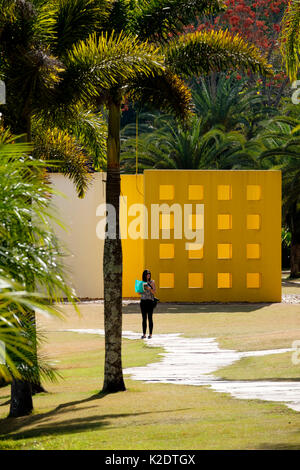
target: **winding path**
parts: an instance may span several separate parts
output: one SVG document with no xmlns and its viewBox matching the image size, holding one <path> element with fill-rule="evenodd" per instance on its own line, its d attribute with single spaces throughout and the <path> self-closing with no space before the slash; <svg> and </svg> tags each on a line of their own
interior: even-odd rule
<svg viewBox="0 0 300 470">
<path fill-rule="evenodd" d="M 295 351 L 291 348 L 259 351 L 241 352 L 230 350 L 220 349 L 215 338 L 185 338 L 179 334 L 157 334 L 150 340 L 144 340 L 148 346 L 164 348 L 165 352 L 160 355 L 164 356 L 161 361 L 142 367 L 128 368 L 124 370 L 124 374 L 129 374 L 131 379 L 154 383 L 169 383 L 183 385 L 208 386 L 217 392 L 228 393 L 239 399 L 259 399 L 269 401 L 281 402 L 296 411 L 300 411 L 300 382 L 294 381 L 267 381 L 263 380 L 257 381 L 234 381 L 221 379 L 211 374 L 221 368 L 230 365 L 244 357 L 260 356 Z M 104 330 L 96 329 L 69 329 L 64 331 L 104 335 Z M 130 339 L 140 339 L 140 334 L 127 331 L 123 331 L 123 337 Z"/>
</svg>

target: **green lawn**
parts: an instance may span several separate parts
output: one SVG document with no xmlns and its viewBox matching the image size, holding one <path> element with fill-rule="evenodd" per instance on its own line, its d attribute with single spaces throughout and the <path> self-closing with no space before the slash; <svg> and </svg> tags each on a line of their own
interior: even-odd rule
<svg viewBox="0 0 300 470">
<path fill-rule="evenodd" d="M 217 376 L 229 380 L 275 380 L 296 381 L 300 381 L 300 365 L 294 365 L 291 359 L 291 352 L 287 352 L 282 354 L 276 354 L 260 357 L 246 357 L 235 363 L 230 366 L 218 370 Z"/>
<path fill-rule="evenodd" d="M 43 350 L 56 365 L 63 378 L 54 384 L 45 384 L 48 392 L 34 397 L 34 415 L 17 419 L 5 419 L 8 412 L 9 386 L 0 390 L 0 449 L 153 449 L 300 449 L 300 414 L 282 404 L 255 400 L 239 400 L 213 391 L 207 387 L 184 386 L 165 384 L 149 384 L 133 381 L 126 377 L 127 392 L 104 396 L 98 395 L 103 379 L 104 347 L 103 337 L 58 331 L 64 328 L 103 328 L 103 306 L 98 304 L 80 304 L 82 317 L 78 318 L 69 305 L 62 307 L 68 316 L 65 322 L 41 319 L 40 323 L 49 339 Z M 292 342 L 300 338 L 300 305 L 274 304 L 257 306 L 247 304 L 243 305 L 202 305 L 185 308 L 190 313 L 184 313 L 184 306 L 159 306 L 166 311 L 174 307 L 173 313 L 155 313 L 154 333 L 180 332 L 189 337 L 215 337 L 222 348 L 248 350 L 291 347 Z M 279 355 L 245 358 L 230 366 L 216 372 L 217 376 L 229 379 L 300 379 L 300 367 L 292 364 L 290 352 Z M 143 365 L 161 359 L 160 349 L 149 348 L 141 341 L 124 340 L 123 353 L 123 367 Z M 140 332 L 141 318 L 138 313 L 124 313 L 123 329 Z"/>
</svg>

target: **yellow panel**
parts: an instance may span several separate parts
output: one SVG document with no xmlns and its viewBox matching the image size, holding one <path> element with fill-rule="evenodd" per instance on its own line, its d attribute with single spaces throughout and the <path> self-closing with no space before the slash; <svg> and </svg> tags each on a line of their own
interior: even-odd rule
<svg viewBox="0 0 300 470">
<path fill-rule="evenodd" d="M 188 287 L 191 288 L 203 288 L 203 273 L 188 273 Z"/>
<path fill-rule="evenodd" d="M 246 248 L 247 258 L 250 259 L 259 259 L 261 255 L 260 250 L 260 245 L 258 244 L 247 244 L 247 250 Z"/>
<path fill-rule="evenodd" d="M 163 259 L 173 259 L 174 257 L 174 244 L 160 244 L 160 258 Z"/>
<path fill-rule="evenodd" d="M 247 185 L 247 200 L 260 200 L 261 198 L 261 186 L 259 185 Z"/>
<path fill-rule="evenodd" d="M 223 230 L 233 229 L 232 228 L 232 215 L 230 214 L 218 214 L 218 229 Z"/>
<path fill-rule="evenodd" d="M 217 254 L 218 259 L 228 259 L 232 258 L 232 245 L 230 244 L 218 244 L 217 249 L 218 247 Z"/>
<path fill-rule="evenodd" d="M 281 172 L 276 170 L 234 170 L 144 170 L 145 203 L 148 213 L 149 234 L 151 223 L 151 204 L 161 204 L 159 197 L 160 186 L 174 186 L 174 196 L 182 208 L 182 216 L 184 216 L 184 204 L 191 203 L 194 214 L 199 199 L 191 199 L 193 190 L 188 187 L 203 186 L 204 199 L 200 203 L 204 204 L 204 230 L 196 231 L 194 239 L 186 239 L 184 232 L 182 238 L 176 238 L 174 232 L 170 229 L 170 239 L 163 237 L 164 232 L 159 230 L 158 239 L 151 239 L 150 235 L 144 242 L 145 263 L 143 267 L 149 269 L 159 285 L 160 274 L 172 274 L 172 288 L 157 288 L 157 296 L 164 302 L 281 302 Z M 200 271 L 206 274 L 203 288 L 188 288 L 188 274 L 192 271 Z M 260 273 L 262 282 L 260 288 L 247 288 L 246 273 Z M 160 244 L 174 244 L 174 258 L 160 259 Z M 221 256 L 233 256 L 217 258 L 217 244 L 228 246 L 219 248 Z M 255 285 L 255 278 L 249 277 L 249 285 Z M 196 251 L 189 249 L 189 245 L 199 245 Z M 166 279 L 164 285 L 170 285 L 170 278 Z M 133 262 L 136 254 L 132 250 L 131 254 Z M 139 276 L 133 266 L 134 275 Z"/>
<path fill-rule="evenodd" d="M 252 230 L 259 230 L 260 228 L 261 223 L 259 214 L 247 214 L 247 229 Z"/>
<path fill-rule="evenodd" d="M 135 280 L 142 280 L 142 273 L 145 269 L 144 262 L 144 242 L 143 238 L 133 240 L 128 236 L 122 240 L 123 275 L 122 277 L 123 281 L 122 292 L 123 297 L 141 297 L 135 291 Z M 123 229 L 123 236 L 128 235 L 127 227 L 125 221 L 127 214 L 122 212 L 127 212 L 130 206 L 137 203 L 143 205 L 144 203 L 144 179 L 143 175 L 121 175 L 121 189 L 122 195 L 127 197 L 127 201 L 123 196 L 120 199 L 121 208 L 120 213 L 120 223 Z M 128 226 L 133 218 L 134 217 L 128 217 Z M 127 207 L 123 205 L 127 202 Z"/>
<path fill-rule="evenodd" d="M 246 282 L 247 284 L 247 288 L 260 288 L 261 286 L 261 277 L 260 273 L 247 273 Z"/>
<path fill-rule="evenodd" d="M 162 288 L 174 288 L 174 273 L 159 273 L 159 287 Z"/>
<path fill-rule="evenodd" d="M 204 190 L 203 185 L 189 185 L 188 188 L 188 199 L 191 200 L 203 200 L 204 196 Z"/>
<path fill-rule="evenodd" d="M 232 286 L 232 274 L 230 273 L 218 273 L 218 288 L 231 288 Z"/>
<path fill-rule="evenodd" d="M 218 200 L 231 200 L 232 196 L 232 192 L 231 185 L 218 185 Z"/>
<path fill-rule="evenodd" d="M 194 244 L 194 249 L 189 249 L 188 252 L 188 258 L 191 259 L 203 259 L 204 252 L 203 247 L 201 244 Z"/>
<path fill-rule="evenodd" d="M 173 200 L 174 198 L 174 185 L 160 185 L 159 190 L 159 198 L 162 200 Z"/>
<path fill-rule="evenodd" d="M 194 230 L 200 230 L 204 228 L 204 218 L 203 214 L 189 214 L 189 229 Z"/>
<path fill-rule="evenodd" d="M 172 212 L 169 214 L 164 214 L 160 213 L 159 215 L 160 219 L 160 229 L 166 230 L 170 229 L 174 229 L 174 213 Z"/>
</svg>

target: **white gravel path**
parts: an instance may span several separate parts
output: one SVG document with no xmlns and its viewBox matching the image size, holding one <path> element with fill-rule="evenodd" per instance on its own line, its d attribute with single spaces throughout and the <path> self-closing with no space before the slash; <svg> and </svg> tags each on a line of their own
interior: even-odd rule
<svg viewBox="0 0 300 470">
<path fill-rule="evenodd" d="M 269 401 L 281 402 L 295 411 L 300 411 L 300 382 L 294 381 L 268 381 L 264 380 L 256 381 L 234 381 L 221 379 L 211 374 L 221 368 L 230 365 L 244 357 L 261 356 L 295 351 L 291 348 L 283 349 L 243 352 L 220 349 L 215 338 L 187 338 L 177 334 L 156 334 L 149 340 L 144 340 L 148 346 L 164 348 L 165 352 L 161 354 L 162 360 L 143 367 L 128 368 L 124 370 L 124 374 L 129 374 L 131 379 L 154 383 L 168 383 L 184 385 L 207 386 L 218 392 L 227 393 L 239 399 L 259 399 Z M 96 329 L 69 329 L 64 331 L 104 335 L 104 330 Z M 127 331 L 123 331 L 123 337 L 130 339 L 140 339 L 140 334 Z"/>
</svg>

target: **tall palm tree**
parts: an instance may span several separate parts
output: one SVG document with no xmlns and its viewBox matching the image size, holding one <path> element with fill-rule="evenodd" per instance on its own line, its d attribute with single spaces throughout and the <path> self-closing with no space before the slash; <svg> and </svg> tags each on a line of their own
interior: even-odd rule
<svg viewBox="0 0 300 470">
<path fill-rule="evenodd" d="M 99 0 L 53 0 L 49 2 L 44 0 L 10 2 L 13 7 L 9 15 L 1 18 L 0 52 L 5 59 L 1 65 L 1 71 L 7 87 L 7 103 L 3 111 L 5 124 L 10 125 L 12 132 L 26 135 L 26 140 L 31 141 L 33 136 L 35 117 L 45 121 L 50 115 L 52 120 L 58 116 L 73 120 L 79 101 L 87 114 L 91 98 L 105 95 L 121 81 L 129 80 L 138 76 L 142 78 L 163 69 L 163 61 L 153 45 L 138 42 L 136 38 L 113 33 L 109 36 L 100 32 L 100 27 L 107 14 L 107 8 L 111 6 L 111 2 L 103 2 Z M 65 172 L 78 181 L 78 161 L 75 169 L 69 165 L 76 163 L 74 158 L 69 159 L 65 165 L 65 159 L 60 158 L 63 149 L 69 144 L 67 136 L 58 135 L 58 130 L 52 129 L 45 142 L 41 142 L 40 135 L 37 139 L 38 149 L 48 157 L 53 154 L 56 160 L 61 160 L 65 166 Z M 79 196 L 82 192 L 82 183 L 79 192 Z M 83 126 L 76 124 L 78 130 Z M 49 150 L 49 139 L 52 144 Z"/>
<path fill-rule="evenodd" d="M 224 71 L 232 68 L 257 72 L 267 75 L 271 73 L 270 67 L 255 47 L 244 42 L 241 37 L 232 35 L 227 32 L 215 31 L 197 33 L 178 36 L 185 26 L 197 15 L 209 12 L 216 12 L 223 7 L 223 2 L 216 0 L 211 1 L 201 0 L 193 2 L 186 0 L 133 0 L 129 2 L 125 0 L 116 0 L 112 4 L 104 29 L 109 33 L 123 30 L 126 35 L 135 35 L 141 41 L 146 39 L 157 46 L 164 59 L 165 73 L 155 71 L 147 76 L 139 74 L 119 81 L 99 98 L 99 103 L 107 105 L 108 115 L 107 167 L 106 202 L 115 208 L 116 218 L 116 233 L 119 234 L 120 159 L 120 116 L 122 99 L 125 95 L 130 100 L 137 102 L 142 106 L 146 104 L 173 114 L 178 118 L 186 119 L 191 109 L 191 95 L 183 80 L 194 75 L 198 76 L 213 71 Z M 122 310 L 122 255 L 121 242 L 118 234 L 115 240 L 105 239 L 103 266 L 104 276 L 105 349 L 106 349 L 103 392 L 117 392 L 125 389 L 122 371 L 121 350 Z"/>
<path fill-rule="evenodd" d="M 35 323 L 33 312 L 37 309 L 42 312 L 60 312 L 55 304 L 63 297 L 74 300 L 74 295 L 68 285 L 68 277 L 62 267 L 63 252 L 59 246 L 50 223 L 56 220 L 49 206 L 49 197 L 53 190 L 44 179 L 44 163 L 27 155 L 31 148 L 16 144 L 1 145 L 0 147 L 0 277 L 5 280 L 1 284 L 1 331 L 8 353 L 8 371 L 12 379 L 11 416 L 20 416 L 32 411 L 31 386 L 37 381 L 42 364 L 36 360 L 37 341 L 34 335 Z M 38 283 L 42 292 L 37 295 L 31 287 L 33 279 Z M 5 308 L 6 314 L 2 314 Z"/>
</svg>

